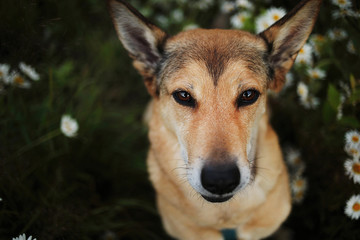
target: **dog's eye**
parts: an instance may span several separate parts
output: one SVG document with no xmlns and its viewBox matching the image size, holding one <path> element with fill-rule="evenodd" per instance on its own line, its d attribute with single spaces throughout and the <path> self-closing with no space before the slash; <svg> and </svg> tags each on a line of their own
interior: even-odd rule
<svg viewBox="0 0 360 240">
<path fill-rule="evenodd" d="M 249 105 L 254 103 L 258 98 L 260 94 L 257 90 L 251 89 L 250 89 L 241 93 L 237 101 L 237 106 L 240 107 Z"/>
<path fill-rule="evenodd" d="M 176 101 L 178 103 L 182 105 L 191 107 L 195 107 L 195 101 L 194 99 L 188 92 L 184 91 L 177 91 L 173 93 L 173 97 Z"/>
</svg>

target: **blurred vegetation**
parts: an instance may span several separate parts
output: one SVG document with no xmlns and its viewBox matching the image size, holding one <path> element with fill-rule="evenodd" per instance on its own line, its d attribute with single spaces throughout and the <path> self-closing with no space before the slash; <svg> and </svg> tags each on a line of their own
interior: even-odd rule
<svg viewBox="0 0 360 240">
<path fill-rule="evenodd" d="M 0 94 L 0 199 L 0 239 L 10 239 L 22 233 L 41 239 L 168 239 L 162 228 L 160 219 L 156 210 L 154 192 L 148 180 L 145 161 L 148 144 L 146 127 L 142 124 L 142 114 L 149 99 L 140 77 L 132 67 L 130 59 L 118 40 L 103 0 L 0 0 L 0 63 L 10 65 L 12 70 L 17 70 L 19 62 L 24 62 L 34 67 L 41 77 L 39 81 L 33 81 L 29 90 L 6 84 Z M 295 207 L 284 227 L 293 233 L 293 239 L 357 239 L 360 233 L 359 222 L 344 215 L 344 205 L 351 195 L 360 192 L 360 187 L 352 182 L 345 174 L 343 164 L 347 156 L 344 150 L 344 134 L 347 130 L 360 128 L 360 113 L 359 109 L 360 93 L 360 34 L 358 18 L 331 19 L 331 12 L 336 8 L 327 0 L 323 6 L 314 32 L 326 35 L 329 29 L 337 27 L 346 29 L 357 50 L 353 55 L 345 50 L 346 41 L 328 41 L 324 44 L 321 56 L 316 58 L 316 65 L 326 71 L 326 78 L 320 82 L 311 82 L 304 72 L 304 66 L 294 67 L 295 81 L 305 81 L 320 100 L 319 106 L 315 109 L 307 109 L 300 105 L 296 91 L 296 85 L 291 86 L 277 96 L 272 96 L 270 100 L 273 110 L 272 121 L 283 145 L 290 144 L 299 148 L 306 166 L 305 174 L 309 184 L 304 201 Z M 224 17 L 217 2 L 203 8 L 185 0 L 169 1 L 152 0 L 142 1 L 130 2 L 173 35 L 193 22 L 207 29 Z M 68 138 L 60 132 L 60 119 L 63 114 L 69 114 L 77 120 L 80 126 L 77 138 Z M 289 11 L 298 1 L 255 1 L 254 17 L 270 6 L 283 7 Z M 341 82 L 348 86 L 350 94 L 345 101 L 340 100 L 344 90 L 341 86 Z M 341 104 L 344 118 L 336 118 Z M 172 9 L 180 9 L 183 15 L 173 14 Z M 353 1 L 354 9 L 359 11 L 359 2 Z M 244 28 L 254 31 L 254 24 L 249 24 Z"/>
</svg>

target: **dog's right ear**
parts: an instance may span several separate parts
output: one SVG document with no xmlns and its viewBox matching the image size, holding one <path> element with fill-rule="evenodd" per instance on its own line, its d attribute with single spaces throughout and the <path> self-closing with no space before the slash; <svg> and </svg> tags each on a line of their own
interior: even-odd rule
<svg viewBox="0 0 360 240">
<path fill-rule="evenodd" d="M 134 60 L 134 66 L 144 78 L 145 84 L 149 92 L 152 96 L 156 96 L 156 90 L 155 75 L 157 67 L 161 58 L 162 49 L 167 37 L 166 33 L 150 22 L 134 8 L 129 4 L 122 0 L 108 0 L 108 6 L 118 37 L 129 54 Z"/>
</svg>

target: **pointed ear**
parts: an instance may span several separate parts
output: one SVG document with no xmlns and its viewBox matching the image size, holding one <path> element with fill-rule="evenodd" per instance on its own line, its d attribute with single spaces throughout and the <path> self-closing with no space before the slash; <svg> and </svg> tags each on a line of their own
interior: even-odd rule
<svg viewBox="0 0 360 240">
<path fill-rule="evenodd" d="M 144 78 L 145 84 L 150 94 L 154 96 L 156 93 L 155 75 L 157 67 L 161 58 L 162 50 L 167 37 L 165 32 L 150 22 L 134 8 L 129 4 L 122 0 L 108 0 L 108 7 L 118 36 L 123 45 L 133 59 L 133 64 L 134 66 Z"/>
<path fill-rule="evenodd" d="M 321 0 L 303 0 L 296 7 L 282 18 L 260 34 L 258 35 L 265 40 L 269 47 L 270 57 L 269 55 L 270 64 L 274 72 L 274 77 L 269 87 L 270 88 L 276 91 L 280 91 L 285 81 L 285 76 L 292 66 L 299 52 L 305 43 L 312 30 L 320 8 Z"/>
</svg>

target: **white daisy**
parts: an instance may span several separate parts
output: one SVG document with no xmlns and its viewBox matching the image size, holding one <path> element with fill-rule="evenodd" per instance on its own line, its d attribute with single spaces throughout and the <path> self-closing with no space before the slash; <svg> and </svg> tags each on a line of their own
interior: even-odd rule
<svg viewBox="0 0 360 240">
<path fill-rule="evenodd" d="M 326 75 L 326 72 L 325 71 L 320 69 L 321 68 L 310 68 L 312 69 L 308 69 L 307 72 L 308 76 L 312 79 L 319 80 L 323 80 Z"/>
<path fill-rule="evenodd" d="M 359 147 L 360 143 L 360 132 L 356 130 L 351 130 L 345 133 L 345 144 L 351 146 Z"/>
<path fill-rule="evenodd" d="M 221 11 L 224 13 L 230 13 L 234 11 L 235 9 L 235 5 L 234 3 L 229 1 L 226 1 L 222 3 L 221 6 Z"/>
<path fill-rule="evenodd" d="M 7 84 L 9 83 L 9 72 L 10 66 L 7 64 L 0 64 L 0 80 L 4 80 L 2 81 Z"/>
<path fill-rule="evenodd" d="M 351 159 L 347 159 L 344 164 L 345 170 L 346 175 L 348 175 L 350 179 L 353 179 L 354 183 L 360 183 L 360 162 L 356 160 Z"/>
<path fill-rule="evenodd" d="M 18 72 L 14 71 L 9 75 L 9 80 L 10 84 L 11 84 L 18 87 L 22 88 L 26 88 L 27 89 L 31 87 L 31 83 L 27 80 L 21 75 Z"/>
<path fill-rule="evenodd" d="M 343 18 L 348 17 L 357 17 L 357 13 L 351 9 L 347 8 L 346 9 L 340 8 L 339 9 L 333 10 L 332 13 L 332 17 L 335 19 Z"/>
<path fill-rule="evenodd" d="M 171 14 L 172 19 L 177 23 L 178 23 L 182 22 L 184 18 L 184 14 L 182 10 L 180 9 L 175 9 Z"/>
<path fill-rule="evenodd" d="M 313 48 L 312 47 L 310 44 L 306 43 L 299 52 L 295 61 L 295 62 L 300 64 L 311 65 L 313 60 L 312 57 Z"/>
<path fill-rule="evenodd" d="M 305 195 L 305 193 L 307 189 L 308 184 L 307 179 L 306 179 L 302 177 L 296 177 L 293 181 L 292 179 L 291 185 L 293 200 L 294 202 L 298 203 L 302 202 L 303 199 Z"/>
<path fill-rule="evenodd" d="M 285 83 L 284 84 L 283 89 L 285 89 L 293 85 L 294 81 L 294 76 L 292 72 L 288 72 L 286 75 L 285 79 Z"/>
<path fill-rule="evenodd" d="M 271 8 L 262 15 L 257 18 L 255 23 L 256 25 L 256 31 L 257 33 L 261 32 L 269 27 L 284 16 L 286 13 L 284 9 L 280 8 Z"/>
<path fill-rule="evenodd" d="M 63 115 L 61 119 L 61 123 L 60 128 L 63 134 L 68 137 L 75 137 L 79 128 L 77 121 L 75 119 L 68 115 Z"/>
<path fill-rule="evenodd" d="M 282 8 L 271 8 L 267 11 L 266 15 L 267 14 L 269 18 L 272 22 L 271 25 L 282 18 L 286 13 L 286 11 Z"/>
<path fill-rule="evenodd" d="M 250 15 L 248 12 L 241 12 L 231 17 L 230 21 L 233 27 L 240 29 L 243 28 L 244 25 L 246 20 L 249 19 Z"/>
<path fill-rule="evenodd" d="M 359 160 L 360 156 L 360 144 L 359 146 L 349 145 L 351 144 L 346 144 L 344 148 L 344 151 L 350 156 L 354 159 Z"/>
<path fill-rule="evenodd" d="M 300 104 L 304 106 L 306 110 L 307 109 L 315 109 L 320 105 L 320 101 L 319 98 L 313 96 L 309 94 L 307 98 L 302 99 L 301 97 L 300 102 Z"/>
<path fill-rule="evenodd" d="M 347 8 L 351 8 L 352 4 L 350 0 L 332 0 L 332 3 L 337 6 L 344 9 Z"/>
<path fill-rule="evenodd" d="M 359 219 L 360 215 L 360 195 L 353 195 L 347 202 L 346 204 L 345 211 L 344 211 L 346 215 L 352 219 L 356 219 L 355 220 Z"/>
<path fill-rule="evenodd" d="M 254 8 L 253 2 L 252 4 L 250 1 L 246 0 L 236 0 L 235 4 L 236 4 L 237 7 L 244 8 L 249 10 L 253 10 Z"/>
<path fill-rule="evenodd" d="M 334 41 L 340 41 L 346 39 L 348 35 L 346 31 L 342 29 L 338 28 L 333 28 L 335 29 L 330 29 L 327 34 L 328 34 L 329 38 Z"/>
<path fill-rule="evenodd" d="M 170 22 L 168 18 L 166 16 L 162 15 L 157 15 L 156 17 L 156 21 L 158 22 L 161 27 L 167 28 L 169 26 Z"/>
<path fill-rule="evenodd" d="M 356 54 L 356 50 L 354 45 L 352 41 L 351 40 L 349 41 L 348 42 L 346 46 L 347 49 L 349 53 Z"/>
<path fill-rule="evenodd" d="M 265 30 L 266 29 L 271 26 L 271 24 L 269 19 L 267 15 L 263 15 L 259 16 L 255 21 L 255 24 L 256 32 L 259 33 Z"/>
<path fill-rule="evenodd" d="M 343 115 L 343 107 L 346 100 L 346 97 L 345 96 L 341 94 L 340 97 L 340 103 L 338 107 L 337 108 L 337 120 L 338 120 L 342 119 Z"/>
<path fill-rule="evenodd" d="M 39 74 L 35 71 L 35 69 L 30 66 L 25 64 L 26 63 L 20 62 L 19 67 L 22 72 L 30 78 L 35 81 L 38 81 L 40 78 Z"/>
<path fill-rule="evenodd" d="M 199 25 L 198 25 L 194 23 L 190 24 L 189 24 L 185 26 L 184 27 L 183 29 L 184 31 L 191 30 L 199 28 Z"/>
<path fill-rule="evenodd" d="M 27 239 L 25 234 L 22 234 L 17 237 L 11 239 L 14 240 L 36 240 L 36 238 L 32 238 L 32 236 L 29 236 Z"/>
<path fill-rule="evenodd" d="M 307 99 L 309 94 L 309 90 L 307 85 L 305 83 L 301 82 L 299 82 L 297 87 L 297 91 L 298 95 L 300 98 L 301 99 Z"/>
<path fill-rule="evenodd" d="M 196 1 L 195 4 L 196 7 L 201 10 L 205 10 L 209 8 L 210 6 L 214 4 L 214 1 L 212 0 L 198 0 L 200 1 Z"/>
</svg>

